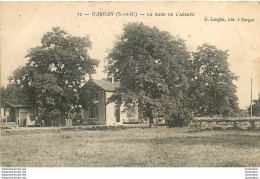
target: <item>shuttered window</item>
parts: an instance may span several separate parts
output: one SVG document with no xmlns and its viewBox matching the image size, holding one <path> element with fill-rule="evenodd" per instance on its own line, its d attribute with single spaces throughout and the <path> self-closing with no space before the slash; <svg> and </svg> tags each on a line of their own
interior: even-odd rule
<svg viewBox="0 0 260 179">
<path fill-rule="evenodd" d="M 98 116 L 98 106 L 96 105 L 94 105 L 90 107 L 90 118 L 97 118 Z"/>
</svg>

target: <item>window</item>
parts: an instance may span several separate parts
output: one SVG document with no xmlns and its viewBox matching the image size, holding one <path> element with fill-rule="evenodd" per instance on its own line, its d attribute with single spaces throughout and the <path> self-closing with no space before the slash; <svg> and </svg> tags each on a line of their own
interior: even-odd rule
<svg viewBox="0 0 260 179">
<path fill-rule="evenodd" d="M 96 105 L 92 106 L 90 108 L 90 118 L 97 118 L 98 116 L 98 106 Z"/>
<path fill-rule="evenodd" d="M 116 122 L 120 122 L 120 109 L 118 107 L 116 110 L 115 116 L 116 114 Z"/>
<path fill-rule="evenodd" d="M 94 100 L 98 100 L 98 94 L 97 92 L 94 96 Z"/>
<path fill-rule="evenodd" d="M 4 108 L 4 116 L 9 116 L 9 114 L 10 108 Z"/>
</svg>

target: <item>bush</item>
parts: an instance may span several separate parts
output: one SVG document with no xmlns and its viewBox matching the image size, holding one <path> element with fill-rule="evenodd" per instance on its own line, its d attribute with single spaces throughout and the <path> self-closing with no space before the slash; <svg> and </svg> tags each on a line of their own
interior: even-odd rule
<svg viewBox="0 0 260 179">
<path fill-rule="evenodd" d="M 78 126 L 83 124 L 83 119 L 80 113 L 75 113 L 75 116 L 72 120 L 73 127 L 74 126 Z"/>
<path fill-rule="evenodd" d="M 171 128 L 172 127 L 182 127 L 186 126 L 190 123 L 193 118 L 193 114 L 190 110 L 183 108 L 185 109 L 182 109 L 177 112 L 172 114 L 170 118 L 171 119 L 166 120 L 167 125 Z"/>
<path fill-rule="evenodd" d="M 60 126 L 61 124 L 61 114 L 59 110 L 55 109 L 47 112 L 44 112 L 42 115 L 42 117 L 44 121 L 46 126 Z"/>
</svg>

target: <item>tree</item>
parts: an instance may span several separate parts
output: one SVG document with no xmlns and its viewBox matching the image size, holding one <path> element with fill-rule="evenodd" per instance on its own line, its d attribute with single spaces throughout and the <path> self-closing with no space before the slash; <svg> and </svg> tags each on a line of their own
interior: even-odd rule
<svg viewBox="0 0 260 179">
<path fill-rule="evenodd" d="M 23 91 L 22 88 L 15 84 L 9 84 L 5 87 L 1 87 L 0 94 L 0 104 L 3 105 L 7 103 L 8 102 L 14 104 L 24 104 L 28 103 L 28 99 L 26 95 L 21 91 Z"/>
<path fill-rule="evenodd" d="M 233 84 L 233 80 L 237 80 L 238 77 L 236 76 L 230 71 L 228 61 L 227 63 L 228 55 L 227 51 L 223 51 L 218 49 L 214 46 L 205 44 L 197 48 L 197 50 L 193 55 L 192 67 L 194 70 L 194 72 L 192 80 L 192 84 L 189 90 L 190 101 L 191 107 L 195 112 L 196 116 L 211 116 L 216 115 L 224 117 L 233 116 L 237 114 L 239 110 L 238 105 L 238 99 L 236 95 L 236 86 Z"/>
<path fill-rule="evenodd" d="M 139 113 L 141 113 L 144 118 L 148 118 L 150 126 L 152 126 L 154 117 L 161 113 L 166 117 L 170 117 L 170 114 L 176 112 L 181 106 L 182 100 L 186 94 L 185 90 L 188 85 L 188 79 L 187 77 L 189 60 L 189 54 L 186 49 L 184 41 L 178 37 L 174 37 L 167 32 L 161 31 L 155 27 L 151 28 L 141 23 L 130 23 L 124 26 L 124 32 L 118 39 L 108 56 L 108 62 L 107 71 L 120 81 L 120 87 L 113 97 L 110 99 L 126 106 L 130 107 L 137 103 L 139 108 Z"/>
<path fill-rule="evenodd" d="M 24 88 L 25 92 L 28 96 L 31 104 L 40 106 L 47 113 L 51 113 L 51 111 L 56 111 L 55 114 L 60 113 L 63 119 L 65 116 L 65 112 L 74 109 L 75 111 L 79 111 L 79 92 L 81 84 L 85 82 L 85 75 L 88 74 L 90 78 L 92 74 L 95 73 L 95 68 L 98 64 L 98 61 L 88 56 L 88 51 L 91 47 L 91 43 L 87 37 L 79 37 L 73 36 L 62 30 L 58 27 L 54 27 L 51 32 L 45 33 L 41 40 L 41 46 L 31 48 L 26 56 L 30 60 L 25 66 L 18 69 L 14 72 L 10 79 L 14 83 L 18 84 Z"/>
<path fill-rule="evenodd" d="M 260 116 L 260 95 L 259 93 L 258 98 L 257 100 L 253 100 L 252 109 L 252 115 L 256 116 Z M 249 105 L 248 111 L 249 115 L 251 111 L 251 108 Z"/>
</svg>

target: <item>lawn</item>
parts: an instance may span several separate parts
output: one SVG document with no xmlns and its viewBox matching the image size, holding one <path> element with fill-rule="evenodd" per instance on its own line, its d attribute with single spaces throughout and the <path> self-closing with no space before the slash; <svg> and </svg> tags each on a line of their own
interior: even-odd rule
<svg viewBox="0 0 260 179">
<path fill-rule="evenodd" d="M 260 167 L 260 132 L 234 131 L 209 131 L 189 132 L 187 128 L 173 128 L 160 127 L 152 129 L 146 128 L 127 128 L 125 129 L 117 128 L 105 130 L 39 130 L 25 131 L 20 133 L 15 130 L 2 133 L 1 138 L 1 163 L 2 167 L 79 167 Z"/>
</svg>

